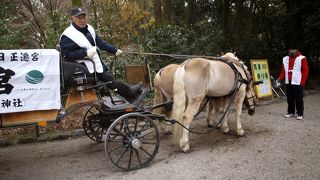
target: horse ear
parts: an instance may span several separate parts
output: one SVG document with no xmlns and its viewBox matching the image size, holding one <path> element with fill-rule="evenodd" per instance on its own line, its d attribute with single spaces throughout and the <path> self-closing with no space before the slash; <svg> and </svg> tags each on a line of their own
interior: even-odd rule
<svg viewBox="0 0 320 180">
<path fill-rule="evenodd" d="M 225 53 L 221 51 L 220 54 L 220 56 L 224 55 Z"/>
<path fill-rule="evenodd" d="M 236 57 L 236 52 L 234 52 L 233 53 Z"/>
</svg>

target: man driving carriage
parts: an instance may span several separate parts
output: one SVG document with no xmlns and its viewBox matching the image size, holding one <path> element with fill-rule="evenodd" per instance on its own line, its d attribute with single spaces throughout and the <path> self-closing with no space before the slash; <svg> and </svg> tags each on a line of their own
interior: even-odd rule
<svg viewBox="0 0 320 180">
<path fill-rule="evenodd" d="M 74 61 L 81 64 L 87 68 L 90 73 L 94 73 L 94 69 L 96 70 L 97 76 L 101 81 L 106 82 L 112 82 L 109 87 L 114 90 L 123 97 L 127 99 L 129 102 L 133 102 L 141 92 L 142 83 L 130 86 L 125 83 L 115 80 L 113 74 L 109 72 L 107 66 L 103 62 L 100 57 L 99 50 L 103 50 L 117 56 L 123 52 L 121 50 L 114 47 L 105 41 L 101 39 L 101 37 L 97 35 L 93 27 L 87 24 L 86 11 L 82 8 L 74 8 L 71 12 L 71 18 L 72 22 L 69 27 L 65 29 L 60 38 L 60 45 L 62 56 L 65 60 Z M 93 60 L 95 64 L 95 69 L 93 66 L 92 62 L 81 60 L 85 58 L 89 58 Z"/>
</svg>

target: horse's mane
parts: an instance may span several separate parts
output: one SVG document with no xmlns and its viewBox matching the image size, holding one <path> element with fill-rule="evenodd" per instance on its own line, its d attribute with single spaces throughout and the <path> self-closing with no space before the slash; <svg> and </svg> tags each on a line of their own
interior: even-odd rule
<svg viewBox="0 0 320 180">
<path fill-rule="evenodd" d="M 249 79 L 250 78 L 252 77 L 249 71 L 248 72 L 248 67 L 245 65 L 243 61 L 239 60 L 239 58 L 233 53 L 229 52 L 221 56 L 222 57 L 227 59 L 231 62 L 241 67 L 244 67 L 245 72 Z"/>
<path fill-rule="evenodd" d="M 240 66 L 245 64 L 241 61 L 239 59 L 234 53 L 229 52 L 221 56 L 222 57 L 227 59 L 233 63 L 239 65 Z"/>
</svg>

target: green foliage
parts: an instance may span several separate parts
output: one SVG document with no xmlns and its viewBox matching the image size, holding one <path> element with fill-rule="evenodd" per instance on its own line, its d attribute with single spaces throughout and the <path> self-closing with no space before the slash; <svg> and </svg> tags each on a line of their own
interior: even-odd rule
<svg viewBox="0 0 320 180">
<path fill-rule="evenodd" d="M 144 31 L 150 27 L 154 24 L 154 19 L 150 10 L 150 1 L 138 1 L 126 0 L 122 1 L 110 0 L 96 0 L 92 9 L 96 8 L 96 14 L 91 14 L 90 17 L 92 21 L 89 23 L 97 23 L 97 29 L 100 35 L 110 43 L 116 46 L 120 46 L 127 45 L 133 43 L 140 43 Z"/>
<path fill-rule="evenodd" d="M 45 47 L 48 48 L 56 48 L 56 46 L 58 43 L 61 35 L 64 30 L 69 24 L 69 16 L 66 14 L 62 12 L 58 11 L 54 11 L 50 19 L 52 20 L 49 22 L 48 23 L 50 28 L 47 28 L 46 32 Z"/>
<path fill-rule="evenodd" d="M 22 43 L 23 43 L 23 36 L 26 31 L 26 26 L 15 31 L 10 27 L 8 26 L 6 22 L 1 19 L 0 20 L 0 49 L 16 49 L 20 48 Z"/>
<path fill-rule="evenodd" d="M 145 40 L 143 44 L 144 49 L 149 52 L 166 53 L 181 54 L 204 55 L 217 55 L 221 49 L 219 45 L 223 40 L 221 37 L 221 29 L 217 26 L 214 25 L 207 22 L 199 22 L 201 23 L 191 26 L 178 26 L 170 25 L 158 26 L 151 29 L 145 36 Z"/>
<path fill-rule="evenodd" d="M 14 15 L 15 16 L 10 16 L 10 14 L 8 14 L 9 10 L 13 8 L 10 2 L 10 1 L 6 0 L 0 3 L 0 49 L 12 49 L 19 48 L 23 42 L 23 36 L 26 31 L 27 26 L 23 26 L 16 30 L 12 28 L 9 24 L 18 18 Z"/>
<path fill-rule="evenodd" d="M 161 26 L 152 28 L 145 36 L 145 41 L 143 45 L 146 51 L 150 52 L 163 53 L 171 53 L 182 54 L 189 53 L 191 49 L 188 45 L 188 32 L 184 29 L 178 26 L 168 25 L 164 25 L 166 26 Z"/>
</svg>

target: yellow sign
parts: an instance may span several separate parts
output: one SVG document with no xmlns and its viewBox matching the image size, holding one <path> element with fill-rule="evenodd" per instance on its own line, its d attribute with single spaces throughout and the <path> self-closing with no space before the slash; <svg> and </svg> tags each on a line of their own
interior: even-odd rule
<svg viewBox="0 0 320 180">
<path fill-rule="evenodd" d="M 250 59 L 251 68 L 253 76 L 254 81 L 259 81 L 264 82 L 260 84 L 255 86 L 255 88 L 257 95 L 258 98 L 262 98 L 266 97 L 273 96 L 272 91 L 272 87 L 271 83 L 269 70 L 268 65 L 268 60 L 266 59 L 252 59 L 251 61 Z"/>
</svg>

